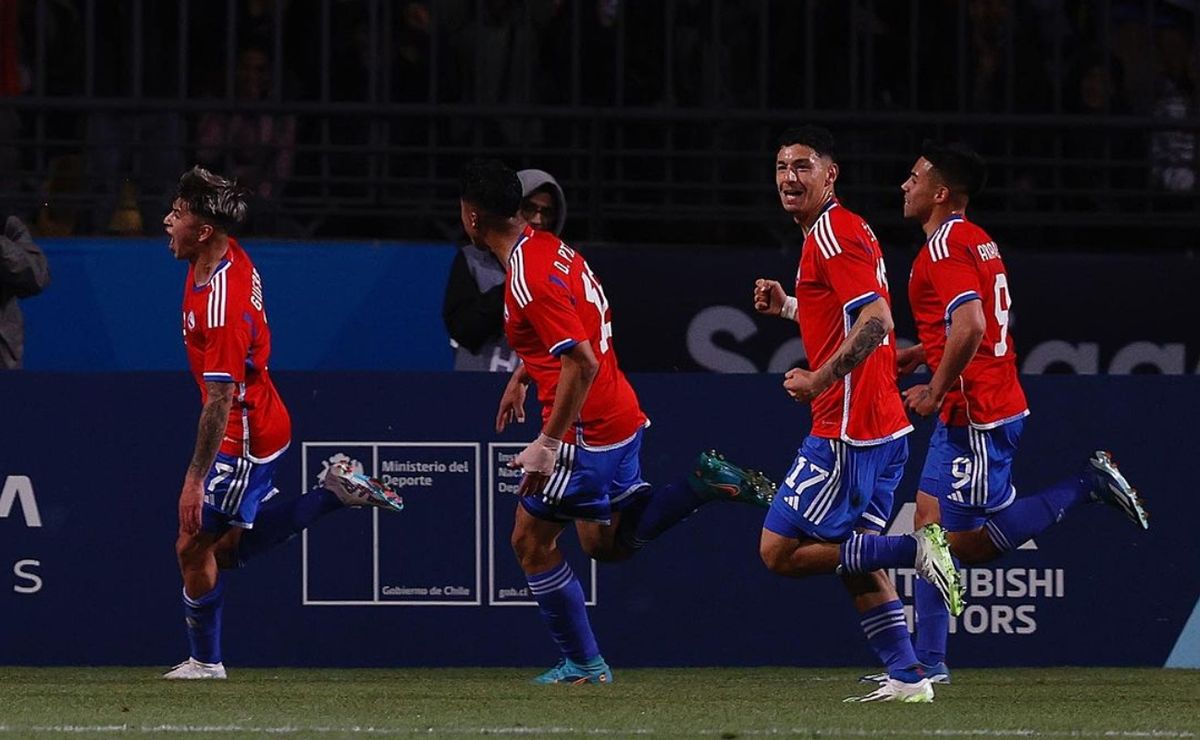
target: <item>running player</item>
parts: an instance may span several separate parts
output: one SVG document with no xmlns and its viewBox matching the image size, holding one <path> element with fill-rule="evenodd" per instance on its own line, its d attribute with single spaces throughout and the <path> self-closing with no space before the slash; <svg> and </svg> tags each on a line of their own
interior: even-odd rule
<svg viewBox="0 0 1200 740">
<path fill-rule="evenodd" d="M 758 279 L 753 293 L 756 311 L 797 321 L 812 370 L 794 369 L 785 374 L 784 389 L 796 401 L 812 404 L 812 426 L 767 515 L 759 548 L 764 563 L 774 572 L 791 578 L 838 572 L 853 597 L 868 643 L 887 669 L 887 678 L 877 691 L 847 701 L 930 702 L 934 693 L 915 656 L 901 602 L 883 568 L 912 567 L 937 586 L 956 613 L 961 607 L 960 586 L 941 529 L 934 523 L 909 536 L 890 537 L 877 534 L 886 526 L 908 454 L 906 435 L 911 431 L 895 382 L 893 323 L 882 251 L 867 222 L 841 205 L 834 193 L 838 173 L 832 134 L 821 127 L 807 126 L 786 131 L 779 141 L 776 163 L 776 185 L 783 208 L 805 233 L 793 298 L 774 280 Z"/>
<path fill-rule="evenodd" d="M 191 371 L 201 391 L 202 407 L 194 452 L 179 497 L 179 531 L 176 550 L 183 581 L 183 602 L 191 650 L 189 658 L 164 675 L 168 679 L 225 679 L 221 650 L 223 588 L 218 576 L 218 555 L 222 566 L 232 566 L 294 535 L 323 515 L 346 506 L 372 505 L 397 510 L 403 505 L 396 493 L 344 465 L 333 465 L 321 487 L 295 499 L 275 501 L 259 509 L 263 502 L 277 493 L 273 483 L 275 468 L 290 442 L 290 417 L 269 376 L 270 332 L 266 319 L 262 281 L 248 255 L 228 232 L 246 217 L 245 195 L 232 182 L 197 167 L 185 173 L 164 224 L 173 256 L 189 263 L 183 298 L 182 329 Z"/>
<path fill-rule="evenodd" d="M 905 390 L 905 406 L 917 415 L 938 417 L 920 481 L 914 526 L 941 521 L 954 554 L 968 565 L 988 562 L 1012 550 L 1063 519 L 1069 509 L 1087 501 L 1103 501 L 1116 507 L 1143 530 L 1149 524 L 1137 492 L 1130 486 L 1106 451 L 1093 452 L 1081 473 L 1037 494 L 1016 498 L 1010 471 L 1028 410 L 1018 376 L 1009 321 L 1012 299 L 1010 283 L 997 242 L 965 216 L 970 200 L 983 189 L 987 166 L 978 154 L 963 146 L 927 141 L 902 187 L 904 216 L 921 224 L 928 240 L 914 261 L 908 290 L 920 343 L 897 353 L 899 371 L 907 374 L 923 363 L 934 373 L 931 381 Z M 914 590 L 917 621 L 916 653 L 934 682 L 949 682 L 945 656 L 949 615 L 937 593 L 920 581 Z"/>
<path fill-rule="evenodd" d="M 509 465 L 524 470 L 511 543 L 542 615 L 562 655 L 557 665 L 533 679 L 538 683 L 605 684 L 613 680 L 588 619 L 581 585 L 557 547 L 559 535 L 572 521 L 585 552 L 595 560 L 622 561 L 706 502 L 719 498 L 768 506 L 775 487 L 759 475 L 735 469 L 720 459 L 704 454 L 694 475 L 652 490 L 641 476 L 640 449 L 647 420 L 635 392 L 620 369 L 613 344 L 612 314 L 603 287 L 582 256 L 550 232 L 532 230 L 517 216 L 522 189 L 515 173 L 498 160 L 475 160 L 464 169 L 460 218 L 472 243 L 491 251 L 506 268 L 505 333 L 523 362 L 503 393 L 496 421 L 498 431 L 517 418 L 529 383 L 536 384 L 542 411 L 542 432 Z"/>
</svg>

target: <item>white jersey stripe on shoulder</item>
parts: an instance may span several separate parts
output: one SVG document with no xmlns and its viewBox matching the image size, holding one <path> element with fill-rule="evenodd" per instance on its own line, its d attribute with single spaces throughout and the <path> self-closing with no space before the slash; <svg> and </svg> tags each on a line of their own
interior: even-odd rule
<svg viewBox="0 0 1200 740">
<path fill-rule="evenodd" d="M 814 224 L 812 229 L 811 234 L 823 257 L 827 259 L 832 256 L 830 252 L 824 236 L 821 225 L 825 215 L 821 215 Z"/>
<path fill-rule="evenodd" d="M 220 303 L 219 287 L 220 281 L 220 276 L 218 275 L 209 280 L 207 303 L 207 328 L 215 328 L 219 326 L 218 310 Z"/>
<path fill-rule="evenodd" d="M 823 227 L 829 241 L 830 246 L 834 254 L 839 254 L 843 251 L 838 240 L 835 232 L 832 226 L 832 222 L 830 212 L 826 212 L 823 218 L 824 222 Z"/>
<path fill-rule="evenodd" d="M 941 247 L 941 238 L 945 231 L 948 224 L 942 224 L 929 239 L 928 244 L 930 255 L 934 262 L 938 261 L 942 258 Z"/>
<path fill-rule="evenodd" d="M 949 238 L 954 225 L 958 222 L 957 219 L 948 222 L 940 229 L 940 258 L 946 258 L 949 256 Z"/>
<path fill-rule="evenodd" d="M 513 253 L 512 267 L 513 271 L 512 278 L 512 285 L 513 293 L 520 307 L 524 307 L 530 303 L 532 298 L 527 285 L 524 269 L 524 255 L 519 246 Z"/>
<path fill-rule="evenodd" d="M 514 269 L 514 295 L 518 299 L 518 303 L 522 308 L 534 299 L 529 288 L 525 271 L 523 246 L 529 238 L 523 235 L 515 245 L 510 260 Z"/>
<path fill-rule="evenodd" d="M 509 271 L 508 279 L 509 287 L 515 299 L 517 299 L 518 305 L 522 305 L 521 300 L 522 297 L 519 291 L 518 278 L 520 271 L 520 254 L 514 250 L 509 262 Z"/>
<path fill-rule="evenodd" d="M 827 259 L 837 255 L 842 251 L 838 244 L 831 225 L 828 212 L 819 218 L 814 227 L 818 241 L 821 245 L 822 249 L 822 253 Z"/>
<path fill-rule="evenodd" d="M 218 326 L 225 326 L 227 315 L 227 297 L 228 291 L 227 276 L 227 272 L 225 270 L 220 274 L 218 283 L 219 289 L 219 299 L 217 321 Z"/>
<path fill-rule="evenodd" d="M 533 299 L 528 283 L 523 249 L 519 257 L 518 283 L 521 293 L 521 303 L 522 307 L 529 304 Z"/>
</svg>

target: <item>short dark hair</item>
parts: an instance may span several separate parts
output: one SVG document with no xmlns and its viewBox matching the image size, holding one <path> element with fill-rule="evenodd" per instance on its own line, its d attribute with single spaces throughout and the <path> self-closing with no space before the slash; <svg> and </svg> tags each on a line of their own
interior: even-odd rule
<svg viewBox="0 0 1200 740">
<path fill-rule="evenodd" d="M 237 182 L 215 174 L 199 166 L 195 166 L 181 176 L 175 198 L 185 203 L 189 211 L 224 232 L 228 233 L 244 222 L 248 211 L 247 192 L 238 186 Z"/>
<path fill-rule="evenodd" d="M 780 135 L 777 142 L 777 149 L 794 145 L 802 145 L 810 148 L 820 156 L 836 161 L 836 144 L 832 133 L 824 127 L 813 125 L 804 125 L 796 127 L 789 128 Z"/>
<path fill-rule="evenodd" d="M 982 156 L 963 143 L 946 143 L 934 140 L 925 140 L 922 145 L 921 154 L 933 167 L 952 193 L 973 198 L 982 193 L 987 181 L 987 165 Z"/>
<path fill-rule="evenodd" d="M 513 217 L 517 212 L 523 199 L 521 183 L 516 173 L 501 161 L 497 159 L 473 159 L 464 167 L 461 179 L 461 198 L 482 210 L 489 215 L 504 218 Z"/>
</svg>

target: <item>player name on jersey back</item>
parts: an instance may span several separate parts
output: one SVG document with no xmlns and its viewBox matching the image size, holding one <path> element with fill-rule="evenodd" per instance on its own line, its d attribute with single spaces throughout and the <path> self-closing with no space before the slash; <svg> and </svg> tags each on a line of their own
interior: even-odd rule
<svg viewBox="0 0 1200 740">
<path fill-rule="evenodd" d="M 561 356 L 583 342 L 589 344 L 600 365 L 576 424 L 564 440 L 590 447 L 604 447 L 628 440 L 647 422 L 634 390 L 619 367 L 613 341 L 612 314 L 604 289 L 581 255 L 550 233 L 525 228 L 509 259 L 505 298 L 505 330 L 510 346 L 518 353 L 537 387 L 545 421 L 551 413 L 562 363 Z"/>
</svg>

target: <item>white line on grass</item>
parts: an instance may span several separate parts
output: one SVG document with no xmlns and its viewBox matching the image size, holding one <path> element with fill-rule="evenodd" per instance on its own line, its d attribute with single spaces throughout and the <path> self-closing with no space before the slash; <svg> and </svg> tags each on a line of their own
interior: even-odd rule
<svg viewBox="0 0 1200 740">
<path fill-rule="evenodd" d="M 462 735 L 467 734 L 529 736 L 552 735 L 654 735 L 655 731 L 645 728 L 623 729 L 517 726 L 507 727 L 383 727 L 354 725 L 346 726 L 290 726 L 204 725 L 116 725 L 51 725 L 20 728 L 0 724 L 0 733 L 32 732 L 71 734 L 96 733 L 188 734 L 231 733 L 286 735 L 300 733 L 386 735 Z M 762 730 L 700 730 L 696 734 L 717 736 L 804 735 L 839 737 L 888 737 L 899 736 L 950 737 L 1000 737 L 1141 738 L 1196 738 L 1195 732 L 1159 730 L 1127 731 L 1123 730 L 1071 731 L 1047 731 L 1028 729 L 930 729 L 926 730 L 806 728 L 800 727 Z"/>
</svg>

